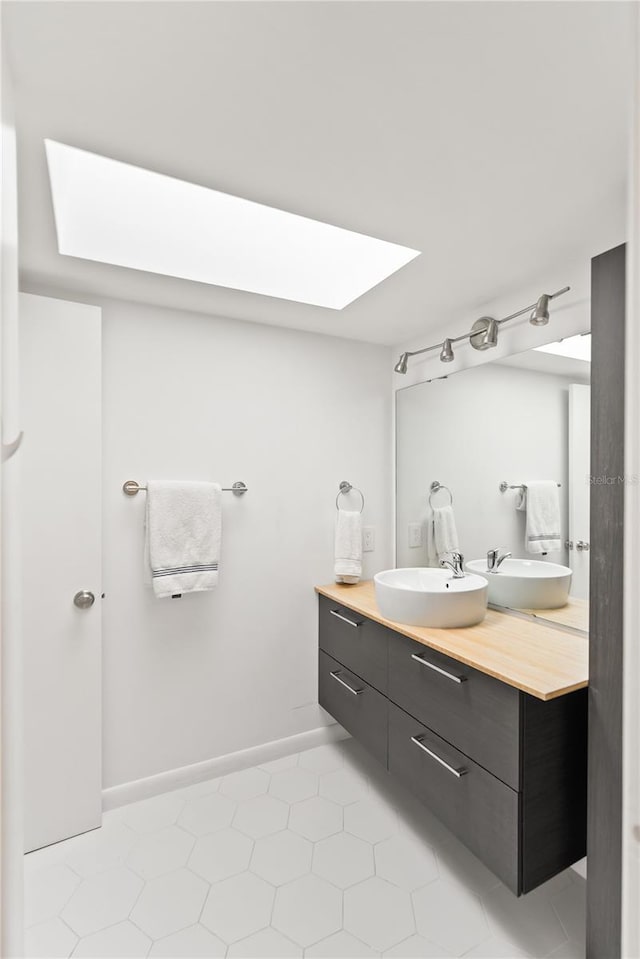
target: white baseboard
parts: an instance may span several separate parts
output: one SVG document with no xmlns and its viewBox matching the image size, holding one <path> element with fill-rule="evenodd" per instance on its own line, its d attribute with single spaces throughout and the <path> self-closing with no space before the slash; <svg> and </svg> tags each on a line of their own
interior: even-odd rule
<svg viewBox="0 0 640 959">
<path fill-rule="evenodd" d="M 292 736 L 193 764 L 166 771 L 156 775 L 108 788 L 102 791 L 102 806 L 105 811 L 203 781 L 274 760 L 321 745 L 349 738 L 349 734 L 337 722 Z"/>
</svg>

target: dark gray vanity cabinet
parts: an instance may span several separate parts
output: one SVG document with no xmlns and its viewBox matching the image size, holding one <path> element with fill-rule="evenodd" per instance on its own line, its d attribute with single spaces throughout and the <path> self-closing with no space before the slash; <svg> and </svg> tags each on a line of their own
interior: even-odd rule
<svg viewBox="0 0 640 959">
<path fill-rule="evenodd" d="M 516 894 L 526 893 L 585 855 L 586 839 L 587 691 L 583 689 L 545 702 L 436 651 L 327 598 L 319 596 L 319 703 L 486 864 Z"/>
<path fill-rule="evenodd" d="M 383 765 L 387 766 L 388 706 L 388 699 L 354 673 L 346 669 L 338 662 L 320 650 L 319 677 L 319 701 L 336 720 L 367 748 L 370 753 Z"/>
<path fill-rule="evenodd" d="M 514 789 L 519 789 L 519 720 L 520 698 L 518 690 L 482 673 L 463 666 L 458 662 L 406 637 L 389 630 L 388 657 L 389 679 L 389 697 L 406 711 L 446 740 L 450 741 L 494 775 Z"/>
</svg>

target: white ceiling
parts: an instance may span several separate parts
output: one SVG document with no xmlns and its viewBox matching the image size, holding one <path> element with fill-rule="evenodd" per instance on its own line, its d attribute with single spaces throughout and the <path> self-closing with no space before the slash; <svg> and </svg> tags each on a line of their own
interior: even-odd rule
<svg viewBox="0 0 640 959">
<path fill-rule="evenodd" d="M 586 2 L 151 2 L 3 2 L 2 7 L 16 89 L 19 137 L 21 264 L 24 281 L 75 293 L 98 294 L 382 343 L 397 343 L 452 318 L 469 318 L 480 304 L 508 293 L 566 262 L 587 258 L 624 240 L 632 3 Z M 57 252 L 43 141 L 46 137 L 422 251 L 421 256 L 340 312 L 61 256 Z"/>
</svg>

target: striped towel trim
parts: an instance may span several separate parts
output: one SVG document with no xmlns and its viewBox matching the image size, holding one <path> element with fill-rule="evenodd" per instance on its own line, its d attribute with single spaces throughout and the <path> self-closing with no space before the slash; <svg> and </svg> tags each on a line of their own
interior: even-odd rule
<svg viewBox="0 0 640 959">
<path fill-rule="evenodd" d="M 561 538 L 559 533 L 554 534 L 549 534 L 532 536 L 528 536 L 527 538 L 529 542 L 535 542 L 547 540 L 555 540 Z"/>
<path fill-rule="evenodd" d="M 152 570 L 152 578 L 171 575 L 177 575 L 191 573 L 211 571 L 216 571 L 218 568 L 218 563 L 213 564 L 171 568 L 155 570 Z"/>
</svg>

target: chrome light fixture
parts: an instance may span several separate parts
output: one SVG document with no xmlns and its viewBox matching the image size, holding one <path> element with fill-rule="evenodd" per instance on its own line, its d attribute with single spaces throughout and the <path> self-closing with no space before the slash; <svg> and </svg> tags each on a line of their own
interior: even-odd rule
<svg viewBox="0 0 640 959">
<path fill-rule="evenodd" d="M 471 346 L 477 350 L 483 351 L 497 346 L 498 339 L 499 323 L 495 318 L 486 316 L 480 318 L 474 322 L 471 330 L 470 341 Z"/>
<path fill-rule="evenodd" d="M 452 347 L 452 338 L 446 338 L 443 343 L 439 358 L 440 358 L 441 362 L 450 362 L 454 360 L 454 353 Z"/>
<path fill-rule="evenodd" d="M 480 351 L 492 348 L 497 345 L 499 326 L 532 311 L 528 321 L 534 326 L 543 326 L 549 322 L 549 301 L 569 291 L 571 286 L 567 286 L 552 294 L 542 294 L 537 302 L 500 319 L 484 316 L 475 321 L 470 331 L 459 336 L 446 338 L 442 344 L 435 344 L 418 350 L 403 352 L 400 356 L 394 368 L 395 372 L 406 375 L 409 358 L 418 355 L 440 350 L 440 361 L 445 362 L 451 362 L 454 358 L 452 345 L 468 338 L 472 347 Z"/>
<path fill-rule="evenodd" d="M 543 326 L 549 323 L 549 304 L 550 296 L 547 294 L 542 294 L 539 298 L 530 316 L 529 321 L 533 326 Z"/>
<path fill-rule="evenodd" d="M 401 374 L 406 374 L 407 370 L 407 364 L 409 353 L 407 352 L 403 352 L 400 357 L 394 368 L 394 371 Z"/>
</svg>

